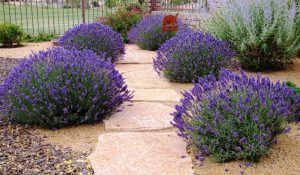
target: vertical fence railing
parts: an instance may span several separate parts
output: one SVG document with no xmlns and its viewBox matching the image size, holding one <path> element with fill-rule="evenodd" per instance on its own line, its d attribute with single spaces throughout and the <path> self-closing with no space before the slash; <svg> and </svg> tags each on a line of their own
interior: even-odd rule
<svg viewBox="0 0 300 175">
<path fill-rule="evenodd" d="M 110 0 L 0 0 L 0 23 L 8 22 L 17 24 L 22 26 L 25 32 L 32 35 L 36 35 L 40 33 L 49 33 L 62 34 L 68 29 L 72 27 L 81 23 L 89 23 L 95 21 L 96 17 L 105 16 L 111 13 L 114 13 L 117 4 L 109 4 Z M 127 0 L 118 0 L 123 2 L 127 2 Z"/>
</svg>

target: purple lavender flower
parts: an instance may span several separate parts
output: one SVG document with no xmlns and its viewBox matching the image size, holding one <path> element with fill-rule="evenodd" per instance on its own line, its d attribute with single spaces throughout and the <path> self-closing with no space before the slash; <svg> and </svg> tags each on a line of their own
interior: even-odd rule
<svg viewBox="0 0 300 175">
<path fill-rule="evenodd" d="M 102 56 L 103 59 L 108 60 L 114 62 L 118 59 L 122 57 L 125 52 L 125 48 L 120 34 L 114 31 L 109 27 L 100 23 L 91 23 L 87 24 L 81 24 L 72 28 L 65 32 L 65 33 L 59 40 L 59 45 L 69 50 L 90 50 L 99 55 L 105 54 L 105 57 Z"/>
<path fill-rule="evenodd" d="M 180 32 L 174 37 L 169 40 L 159 48 L 157 52 L 157 56 L 154 60 L 154 68 L 159 74 L 163 74 L 172 81 L 181 82 L 191 82 L 196 79 L 200 76 L 204 76 L 212 73 L 216 76 L 218 76 L 219 70 L 224 67 L 228 67 L 234 54 L 233 53 L 226 43 L 222 41 L 215 38 L 209 34 L 200 32 L 192 31 L 191 29 Z"/>
<path fill-rule="evenodd" d="M 22 61 L 12 71 L 0 86 L 0 108 L 2 113 L 11 120 L 21 123 L 28 123 L 35 124 L 51 128 L 57 128 L 73 124 L 92 123 L 100 121 L 109 114 L 117 111 L 119 106 L 132 98 L 132 93 L 128 90 L 124 80 L 113 64 L 104 60 L 103 56 L 97 55 L 90 51 L 79 51 L 75 50 L 71 51 L 66 50 L 60 47 L 55 48 L 33 54 Z"/>
<path fill-rule="evenodd" d="M 245 166 L 247 167 L 251 166 L 251 162 L 245 162 Z"/>
<path fill-rule="evenodd" d="M 300 114 L 298 107 L 300 104 L 300 94 L 298 94 L 284 83 L 272 83 L 268 78 L 257 75 L 257 77 L 248 77 L 243 71 L 239 74 L 222 69 L 217 80 L 212 74 L 205 77 L 200 77 L 196 82 L 192 90 L 184 92 L 181 100 L 181 104 L 176 106 L 176 112 L 173 113 L 174 119 L 172 124 L 179 129 L 181 136 L 187 140 L 188 144 L 196 146 L 196 155 L 212 155 L 216 161 L 224 162 L 234 159 L 243 159 L 252 161 L 256 161 L 262 156 L 268 153 L 268 149 L 281 131 L 283 131 L 284 124 L 287 119 Z M 217 122 L 221 115 L 223 122 Z M 247 97 L 247 103 L 242 105 L 241 102 L 245 101 Z"/>
<path fill-rule="evenodd" d="M 152 16 L 148 16 L 139 22 L 136 26 L 132 27 L 128 33 L 128 37 L 131 43 L 135 43 L 136 44 L 143 49 L 150 50 L 157 50 L 160 46 L 161 44 L 165 43 L 165 42 L 176 34 L 175 32 L 163 32 L 162 29 L 162 23 L 164 16 L 162 15 L 156 15 Z M 183 30 L 187 27 L 182 23 L 180 19 L 178 19 L 179 30 Z"/>
</svg>

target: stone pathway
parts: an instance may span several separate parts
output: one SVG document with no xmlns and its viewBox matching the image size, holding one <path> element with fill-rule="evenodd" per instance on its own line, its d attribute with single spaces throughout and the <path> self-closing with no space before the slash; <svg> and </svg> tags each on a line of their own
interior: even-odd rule
<svg viewBox="0 0 300 175">
<path fill-rule="evenodd" d="M 134 91 L 134 102 L 132 106 L 126 106 L 122 112 L 115 114 L 104 121 L 105 125 L 105 133 L 100 135 L 96 149 L 89 157 L 96 175 L 193 175 L 192 163 L 190 158 L 186 151 L 186 143 L 176 134 L 177 130 L 169 123 L 172 119 L 171 114 L 175 108 L 165 105 L 167 103 L 178 103 L 181 97 L 177 89 L 186 89 L 191 87 L 191 85 L 178 85 L 158 76 L 153 69 L 152 60 L 155 56 L 155 52 L 142 50 L 134 45 L 127 45 L 126 55 L 123 60 L 118 62 L 117 69 L 123 74 L 130 89 Z"/>
</svg>

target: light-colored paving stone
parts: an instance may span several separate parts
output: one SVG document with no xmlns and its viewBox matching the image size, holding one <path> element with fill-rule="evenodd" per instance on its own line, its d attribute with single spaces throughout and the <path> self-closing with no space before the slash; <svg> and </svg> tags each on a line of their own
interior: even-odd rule
<svg viewBox="0 0 300 175">
<path fill-rule="evenodd" d="M 127 106 L 122 110 L 124 111 L 114 114 L 104 121 L 106 130 L 116 130 L 120 131 L 125 130 L 135 131 L 142 130 L 155 130 L 169 128 L 173 126 L 170 123 L 173 117 L 169 114 L 175 110 L 172 108 L 167 106 L 160 103 L 148 102 L 136 102 L 131 106 Z"/>
<path fill-rule="evenodd" d="M 175 90 L 176 92 L 180 93 L 182 92 L 191 90 L 194 86 L 192 83 L 177 83 L 171 82 L 171 88 Z"/>
<path fill-rule="evenodd" d="M 174 90 L 172 89 L 130 89 L 134 91 L 134 94 L 133 101 L 140 101 L 157 102 L 179 102 L 181 98 L 181 95 Z"/>
<path fill-rule="evenodd" d="M 152 64 L 153 60 L 153 59 L 156 55 L 156 52 L 152 51 L 141 50 L 141 49 L 134 45 L 126 45 L 126 55 L 125 53 L 124 59 L 118 61 L 117 63 L 120 64 Z"/>
<path fill-rule="evenodd" d="M 48 48 L 53 46 L 53 43 L 51 42 L 42 42 L 40 43 L 24 43 L 23 46 L 14 48 L 0 48 L 0 57 L 9 58 L 22 58 L 28 56 L 33 52 L 37 52 L 41 50 L 44 50 Z"/>
<path fill-rule="evenodd" d="M 158 76 L 158 74 L 153 70 L 153 66 L 150 64 L 122 64 L 116 66 L 120 73 L 123 73 L 123 77 L 124 77 L 128 86 L 132 88 L 167 88 L 171 87 L 171 86 L 170 82 L 166 79 Z"/>
<path fill-rule="evenodd" d="M 91 163 L 96 175 L 193 175 L 192 163 L 190 158 L 186 152 L 186 143 L 174 132 L 115 132 L 113 133 L 107 133 L 100 135 L 98 143 L 96 147 L 96 151 L 89 156 Z"/>
</svg>

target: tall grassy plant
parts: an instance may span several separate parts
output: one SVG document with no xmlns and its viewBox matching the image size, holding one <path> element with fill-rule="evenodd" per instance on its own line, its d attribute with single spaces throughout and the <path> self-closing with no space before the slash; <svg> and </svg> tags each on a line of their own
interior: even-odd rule
<svg viewBox="0 0 300 175">
<path fill-rule="evenodd" d="M 236 52 L 243 68 L 258 71 L 273 69 L 283 69 L 285 64 L 291 62 L 296 55 L 300 50 L 300 15 L 299 13 L 300 5 L 293 0 L 289 1 L 275 0 L 233 0 L 227 3 L 220 3 L 223 5 L 217 13 L 212 18 L 204 22 L 204 29 L 223 40 L 228 41 Z"/>
</svg>

